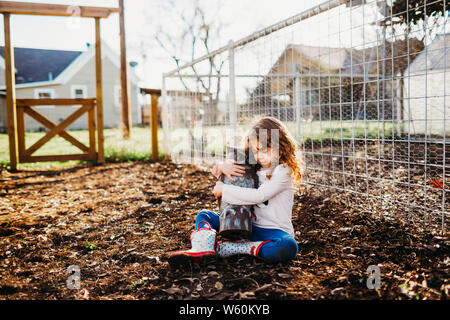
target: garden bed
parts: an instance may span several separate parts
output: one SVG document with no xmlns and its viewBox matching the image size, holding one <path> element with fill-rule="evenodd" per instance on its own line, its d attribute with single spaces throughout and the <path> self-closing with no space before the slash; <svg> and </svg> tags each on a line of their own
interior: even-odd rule
<svg viewBox="0 0 450 320">
<path fill-rule="evenodd" d="M 211 192 L 215 179 L 211 174 L 191 165 L 181 165 L 166 161 L 158 163 L 140 162 L 117 163 L 100 166 L 83 165 L 71 168 L 40 171 L 32 170 L 16 173 L 3 172 L 0 180 L 0 299 L 313 299 L 447 299 L 449 294 L 449 235 L 421 231 L 395 220 L 386 221 L 382 218 L 361 213 L 361 209 L 351 201 L 351 195 L 301 186 L 295 197 L 293 220 L 299 252 L 295 260 L 287 264 L 270 264 L 245 256 L 222 259 L 205 267 L 189 270 L 170 270 L 167 260 L 167 252 L 189 247 L 189 236 L 192 231 L 196 214 L 202 209 L 217 210 L 217 202 Z M 67 268 L 72 265 L 80 266 L 81 273 L 81 288 L 72 290 L 66 288 Z M 381 289 L 367 289 L 367 267 L 377 264 L 381 270 Z"/>
</svg>

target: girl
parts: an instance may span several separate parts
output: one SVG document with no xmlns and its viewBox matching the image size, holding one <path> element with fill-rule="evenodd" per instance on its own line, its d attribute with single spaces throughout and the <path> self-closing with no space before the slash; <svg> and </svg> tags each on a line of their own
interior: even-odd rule
<svg viewBox="0 0 450 320">
<path fill-rule="evenodd" d="M 222 196 L 222 200 L 230 204 L 243 205 L 255 205 L 255 217 L 252 226 L 252 233 L 249 240 L 216 242 L 216 233 L 219 229 L 219 214 L 208 210 L 201 210 L 196 217 L 195 230 L 190 237 L 192 246 L 191 250 L 178 251 L 169 255 L 169 264 L 174 267 L 181 265 L 197 264 L 205 262 L 218 256 L 227 257 L 237 254 L 249 254 L 271 262 L 284 262 L 292 260 L 296 257 L 298 248 L 291 219 L 294 195 L 293 180 L 300 180 L 301 174 L 294 141 L 282 123 L 273 117 L 264 117 L 255 123 L 245 141 L 245 148 L 248 152 L 250 147 L 257 162 L 257 172 L 260 184 L 259 189 L 244 188 L 217 182 L 212 192 L 216 198 Z M 228 160 L 213 167 L 212 173 L 217 177 L 222 173 L 233 180 L 232 176 L 242 176 L 245 169 L 232 160 Z"/>
</svg>

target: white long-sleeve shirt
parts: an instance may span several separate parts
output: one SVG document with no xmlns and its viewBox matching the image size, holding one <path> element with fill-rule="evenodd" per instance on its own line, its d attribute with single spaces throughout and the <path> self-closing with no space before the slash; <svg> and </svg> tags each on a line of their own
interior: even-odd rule
<svg viewBox="0 0 450 320">
<path fill-rule="evenodd" d="M 285 164 L 280 164 L 272 171 L 272 176 L 270 180 L 266 180 L 266 175 L 268 169 L 261 168 L 257 173 L 259 179 L 260 185 L 258 189 L 248 188 L 244 188 L 227 184 L 223 185 L 222 194 L 222 200 L 230 204 L 243 205 L 255 205 L 255 212 L 256 218 L 254 225 L 262 228 L 275 229 L 280 229 L 288 233 L 294 237 L 294 231 L 292 223 L 292 212 L 294 196 L 294 187 L 290 176 L 291 168 Z M 268 199 L 268 205 L 264 204 Z"/>
</svg>

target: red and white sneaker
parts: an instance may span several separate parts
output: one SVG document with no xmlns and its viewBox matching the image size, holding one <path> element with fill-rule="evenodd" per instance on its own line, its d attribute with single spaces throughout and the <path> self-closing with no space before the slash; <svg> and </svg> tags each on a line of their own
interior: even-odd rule
<svg viewBox="0 0 450 320">
<path fill-rule="evenodd" d="M 213 261 L 217 256 L 215 251 L 216 247 L 216 230 L 212 229 L 208 223 L 208 227 L 204 227 L 197 230 L 192 233 L 190 237 L 192 248 L 189 250 L 184 250 L 171 253 L 168 258 L 168 262 L 172 268 L 176 268 L 180 266 L 198 265 L 208 263 L 206 262 Z"/>
</svg>

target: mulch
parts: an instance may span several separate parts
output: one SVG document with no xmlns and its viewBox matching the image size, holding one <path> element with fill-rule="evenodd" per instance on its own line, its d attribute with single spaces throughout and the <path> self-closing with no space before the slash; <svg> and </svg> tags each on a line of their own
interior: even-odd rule
<svg viewBox="0 0 450 320">
<path fill-rule="evenodd" d="M 34 170 L 11 173 L 4 171 L 0 177 L 0 299 L 447 299 L 449 295 L 449 252 L 450 244 L 448 233 L 420 230 L 400 220 L 386 219 L 376 214 L 368 214 L 351 195 L 310 186 L 300 186 L 295 196 L 293 219 L 299 251 L 295 260 L 286 264 L 271 264 L 244 255 L 220 260 L 203 267 L 172 271 L 168 266 L 167 253 L 189 247 L 189 236 L 193 229 L 196 214 L 203 209 L 218 211 L 217 202 L 211 192 L 215 179 L 211 174 L 192 165 L 161 162 L 135 162 L 108 164 L 97 166 L 86 165 L 69 168 L 40 171 Z M 68 289 L 66 282 L 69 276 L 67 269 L 73 265 L 79 266 L 81 273 L 80 289 Z M 380 289 L 369 289 L 367 268 L 376 264 L 381 270 Z"/>
</svg>

